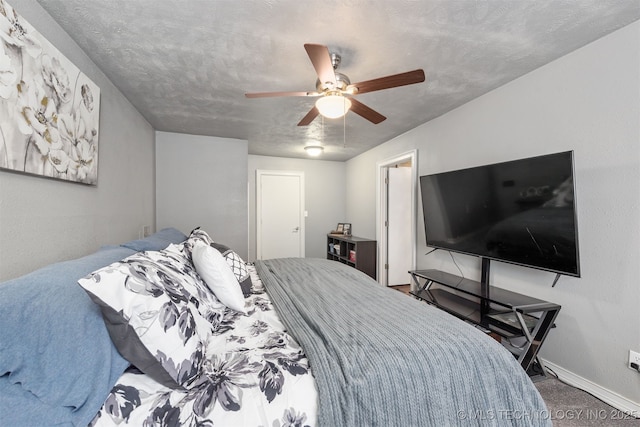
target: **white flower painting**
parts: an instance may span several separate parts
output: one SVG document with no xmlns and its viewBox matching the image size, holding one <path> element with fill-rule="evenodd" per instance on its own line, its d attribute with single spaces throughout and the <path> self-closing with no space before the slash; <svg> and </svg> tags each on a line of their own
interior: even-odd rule
<svg viewBox="0 0 640 427">
<path fill-rule="evenodd" d="M 4 0 L 0 0 L 0 169 L 4 169 L 92 185 L 97 185 L 100 89 L 28 23 Z"/>
</svg>

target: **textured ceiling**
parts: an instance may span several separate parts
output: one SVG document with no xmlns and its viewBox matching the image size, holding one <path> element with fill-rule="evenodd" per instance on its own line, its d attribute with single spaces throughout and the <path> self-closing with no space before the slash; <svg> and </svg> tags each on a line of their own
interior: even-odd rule
<svg viewBox="0 0 640 427">
<path fill-rule="evenodd" d="M 419 125 L 640 18 L 640 0 L 242 0 L 36 0 L 60 24 L 157 130 L 243 139 L 249 140 L 249 153 L 288 157 L 305 157 L 303 145 L 320 141 L 325 147 L 324 160 L 346 160 Z M 246 99 L 245 92 L 315 90 L 316 75 L 302 44 L 322 43 L 343 57 L 339 70 L 357 82 L 421 68 L 426 72 L 426 83 L 363 94 L 356 98 L 388 118 L 377 126 L 351 112 L 343 120 L 316 119 L 309 127 L 295 126 L 313 105 L 315 98 L 278 98 Z"/>
</svg>

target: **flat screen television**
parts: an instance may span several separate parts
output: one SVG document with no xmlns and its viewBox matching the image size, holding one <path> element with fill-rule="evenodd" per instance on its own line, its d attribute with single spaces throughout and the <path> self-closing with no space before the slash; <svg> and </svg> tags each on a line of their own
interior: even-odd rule
<svg viewBox="0 0 640 427">
<path fill-rule="evenodd" d="M 573 151 L 553 154 L 422 176 L 420 182 L 426 239 L 428 246 L 558 273 L 564 275 L 580 277 L 574 174 L 573 169 Z"/>
</svg>

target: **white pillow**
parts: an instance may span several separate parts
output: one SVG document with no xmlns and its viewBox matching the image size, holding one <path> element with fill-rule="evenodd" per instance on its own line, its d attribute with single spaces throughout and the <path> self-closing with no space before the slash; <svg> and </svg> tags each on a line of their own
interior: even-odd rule
<svg viewBox="0 0 640 427">
<path fill-rule="evenodd" d="M 236 311 L 246 314 L 246 310 L 244 306 L 245 302 L 241 288 L 233 272 L 220 252 L 201 241 L 197 241 L 194 246 L 192 252 L 192 259 L 198 273 L 204 280 L 207 285 L 219 300 L 226 306 Z"/>
</svg>

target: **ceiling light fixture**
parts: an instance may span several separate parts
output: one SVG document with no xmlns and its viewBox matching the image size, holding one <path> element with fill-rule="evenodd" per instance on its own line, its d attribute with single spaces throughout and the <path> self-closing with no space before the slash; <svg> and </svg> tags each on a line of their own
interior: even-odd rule
<svg viewBox="0 0 640 427">
<path fill-rule="evenodd" d="M 322 116 L 329 118 L 338 118 L 344 116 L 351 107 L 351 101 L 338 92 L 330 92 L 317 100 L 315 105 Z"/>
<path fill-rule="evenodd" d="M 308 155 L 316 157 L 323 153 L 324 148 L 322 146 L 316 145 L 311 145 L 309 146 L 305 146 L 304 148 Z"/>
</svg>

